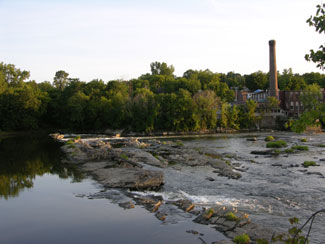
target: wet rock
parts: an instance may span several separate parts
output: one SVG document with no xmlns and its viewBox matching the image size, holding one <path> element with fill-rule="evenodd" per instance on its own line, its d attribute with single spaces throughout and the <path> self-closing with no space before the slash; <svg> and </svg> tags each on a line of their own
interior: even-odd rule
<svg viewBox="0 0 325 244">
<path fill-rule="evenodd" d="M 194 235 L 198 235 L 200 233 L 198 231 L 192 230 L 187 230 L 186 233 L 189 233 Z"/>
<path fill-rule="evenodd" d="M 308 172 L 305 174 L 310 175 L 316 175 L 321 177 L 319 178 L 325 178 L 323 174 L 320 172 Z"/>
<path fill-rule="evenodd" d="M 253 141 L 253 142 L 257 141 L 257 138 L 255 137 L 251 138 L 247 138 L 246 141 Z"/>
<path fill-rule="evenodd" d="M 255 150 L 250 152 L 252 153 L 250 154 L 259 155 L 272 155 L 273 154 L 273 150 Z"/>
<path fill-rule="evenodd" d="M 108 188 L 118 188 L 141 189 L 156 189 L 164 184 L 163 177 L 163 173 L 160 171 L 156 171 L 146 170 L 135 168 L 114 168 L 104 169 L 106 168 L 97 170 L 91 172 L 95 177 L 98 181 Z"/>
<path fill-rule="evenodd" d="M 275 163 L 271 165 L 277 167 L 282 167 L 283 165 L 279 163 Z"/>
<path fill-rule="evenodd" d="M 126 209 L 131 209 L 135 207 L 133 203 L 130 201 L 129 202 L 119 203 L 118 205 L 123 208 Z"/>
<path fill-rule="evenodd" d="M 299 167 L 299 164 L 290 164 L 290 167 Z"/>
<path fill-rule="evenodd" d="M 318 160 L 320 161 L 325 161 L 325 158 L 321 158 L 321 159 Z"/>
<path fill-rule="evenodd" d="M 160 212 L 156 212 L 155 215 L 155 217 L 161 221 L 165 221 L 167 216 L 165 213 Z"/>
<path fill-rule="evenodd" d="M 223 241 L 213 242 L 210 244 L 234 244 L 234 242 L 230 240 L 221 240 Z"/>
<path fill-rule="evenodd" d="M 206 180 L 210 181 L 214 181 L 216 180 L 211 177 L 206 177 Z"/>
</svg>

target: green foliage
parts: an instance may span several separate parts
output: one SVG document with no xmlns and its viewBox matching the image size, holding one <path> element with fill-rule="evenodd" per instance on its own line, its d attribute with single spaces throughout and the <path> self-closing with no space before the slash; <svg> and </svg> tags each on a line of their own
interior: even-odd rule
<svg viewBox="0 0 325 244">
<path fill-rule="evenodd" d="M 122 153 L 120 156 L 121 158 L 127 160 L 129 158 L 126 154 Z"/>
<path fill-rule="evenodd" d="M 248 235 L 246 234 L 241 234 L 243 235 L 239 235 L 235 237 L 234 236 L 233 242 L 237 244 L 248 244 L 250 243 L 250 239 Z"/>
<path fill-rule="evenodd" d="M 290 218 L 289 221 L 292 226 L 293 227 L 289 228 L 287 233 L 279 234 L 273 237 L 272 239 L 272 243 L 277 243 L 294 244 L 308 244 L 309 242 L 301 233 L 302 231 L 298 228 L 299 220 L 298 218 L 294 217 L 292 218 Z"/>
<path fill-rule="evenodd" d="M 290 148 L 286 149 L 283 151 L 286 153 L 293 153 L 294 151 L 294 149 Z"/>
<path fill-rule="evenodd" d="M 319 34 L 325 33 L 325 4 L 320 4 L 316 6 L 317 10 L 315 16 L 310 16 L 310 18 L 308 18 L 306 22 L 310 25 L 308 26 L 314 26 L 317 32 L 321 33 Z M 305 60 L 315 62 L 317 67 L 323 70 L 325 69 L 325 44 L 319 47 L 319 50 L 315 51 L 310 49 L 310 53 L 305 55 Z"/>
<path fill-rule="evenodd" d="M 317 166 L 316 162 L 314 161 L 304 161 L 303 165 L 302 163 L 303 167 L 307 168 L 311 166 Z"/>
<path fill-rule="evenodd" d="M 232 212 L 228 212 L 225 216 L 226 220 L 231 221 L 239 221 L 239 217 L 237 216 Z"/>
<path fill-rule="evenodd" d="M 276 149 L 272 151 L 272 154 L 274 155 L 278 155 L 282 152 L 280 150 Z"/>
<path fill-rule="evenodd" d="M 308 151 L 309 149 L 309 147 L 307 146 L 298 145 L 290 147 L 294 150 L 304 151 Z"/>
<path fill-rule="evenodd" d="M 268 79 L 267 74 L 262 72 L 263 71 L 259 71 L 249 75 L 245 75 L 245 77 L 246 87 L 252 91 L 254 91 L 258 89 L 262 89 L 263 90 L 267 88 L 268 86 Z"/>
<path fill-rule="evenodd" d="M 269 142 L 270 141 L 274 141 L 275 140 L 273 136 L 267 136 L 265 139 L 265 141 Z"/>
<path fill-rule="evenodd" d="M 303 142 L 307 142 L 308 141 L 307 138 L 301 138 L 300 141 Z"/>
<path fill-rule="evenodd" d="M 62 70 L 56 72 L 52 83 L 48 82 L 37 83 L 33 81 L 28 81 L 30 72 L 18 70 L 15 65 L 0 63 L 0 130 L 25 130 L 43 128 L 52 128 L 99 132 L 109 129 L 124 129 L 131 131 L 150 133 L 154 131 L 179 131 L 183 132 L 194 131 L 214 130 L 218 128 L 232 129 L 247 128 L 254 128 L 260 117 L 256 117 L 257 103 L 252 100 L 248 100 L 245 106 L 236 106 L 229 103 L 234 100 L 234 91 L 229 86 L 244 87 L 245 83 L 245 77 L 232 72 L 227 74 L 215 73 L 209 70 L 187 70 L 182 77 L 176 77 L 173 73 L 175 68 L 164 63 L 155 62 L 151 64 L 151 72 L 129 81 L 115 80 L 106 82 L 96 79 L 87 83 L 75 78 L 69 78 L 69 74 Z M 309 125 L 317 121 L 323 122 L 323 107 L 316 102 L 315 93 L 318 87 L 312 86 L 307 89 L 305 101 L 310 113 L 305 116 Z M 251 75 L 246 76 L 246 83 L 258 86 L 266 80 L 267 75 L 261 72 L 257 72 Z M 316 77 L 318 84 L 325 85 L 325 76 L 315 74 L 311 75 L 304 74 L 310 81 Z M 291 128 L 301 130 L 305 128 L 306 121 L 293 123 Z"/>
<path fill-rule="evenodd" d="M 280 148 L 288 146 L 286 145 L 288 144 L 284 141 L 282 140 L 278 140 L 280 141 L 268 142 L 266 145 L 266 147 L 269 148 Z"/>
</svg>

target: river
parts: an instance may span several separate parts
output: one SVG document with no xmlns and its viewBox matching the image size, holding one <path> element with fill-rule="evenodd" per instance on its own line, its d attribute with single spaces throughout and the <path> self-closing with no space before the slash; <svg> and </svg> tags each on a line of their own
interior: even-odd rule
<svg viewBox="0 0 325 244">
<path fill-rule="evenodd" d="M 202 243 L 202 239 L 208 243 L 223 239 L 222 235 L 210 227 L 192 223 L 191 216 L 177 213 L 170 221 L 160 222 L 150 213 L 138 206 L 130 210 L 124 210 L 111 200 L 88 197 L 104 190 L 94 181 L 79 173 L 77 169 L 61 163 L 62 155 L 57 144 L 46 137 L 20 137 L 0 140 L 0 243 L 108 243 Z M 228 158 L 243 176 L 238 180 L 217 176 L 210 167 L 192 167 L 180 166 L 178 170 L 173 167 L 164 168 L 165 186 L 158 192 L 136 192 L 143 195 L 160 194 L 165 200 L 190 199 L 197 205 L 208 206 L 217 204 L 233 206 L 250 214 L 252 220 L 277 230 L 284 231 L 289 228 L 288 218 L 295 216 L 303 222 L 314 212 L 324 208 L 325 196 L 325 161 L 325 148 L 318 146 L 325 141 L 325 135 L 299 135 L 291 133 L 278 132 L 271 135 L 288 142 L 288 148 L 295 145 L 309 146 L 309 150 L 293 154 L 282 153 L 274 156 L 252 155 L 252 150 L 265 150 L 265 140 L 267 133 L 223 135 L 218 135 L 207 137 L 194 137 L 180 138 L 186 147 L 208 153 L 228 155 Z M 324 243 L 325 235 L 324 216 L 319 214 L 314 223 L 311 235 L 311 243 Z M 302 162 L 313 160 L 320 166 L 305 168 L 301 166 Z M 195 230 L 203 234 L 199 236 L 185 232 L 189 230 Z M 256 141 L 246 140 L 254 136 Z M 173 140 L 173 138 L 159 138 L 163 140 Z M 306 138 L 308 142 L 301 142 L 301 138 Z"/>
</svg>

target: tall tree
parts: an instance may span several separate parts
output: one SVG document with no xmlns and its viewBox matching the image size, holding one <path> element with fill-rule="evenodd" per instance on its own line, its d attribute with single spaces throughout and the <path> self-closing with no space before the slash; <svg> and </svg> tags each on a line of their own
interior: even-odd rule
<svg viewBox="0 0 325 244">
<path fill-rule="evenodd" d="M 67 86 L 68 82 L 68 78 L 69 74 L 66 72 L 62 70 L 58 71 L 57 71 L 54 77 L 53 82 L 55 87 L 61 91 L 63 91 L 66 86 Z"/>
</svg>

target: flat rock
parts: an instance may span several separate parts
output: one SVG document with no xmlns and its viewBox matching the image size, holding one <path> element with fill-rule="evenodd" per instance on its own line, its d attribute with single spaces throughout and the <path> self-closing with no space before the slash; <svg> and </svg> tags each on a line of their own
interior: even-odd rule
<svg viewBox="0 0 325 244">
<path fill-rule="evenodd" d="M 102 168 L 104 169 L 99 169 L 92 172 L 96 179 L 106 187 L 111 188 L 120 188 L 141 189 L 154 189 L 158 188 L 163 185 L 163 173 L 159 171 L 145 170 L 137 168 Z"/>
</svg>

